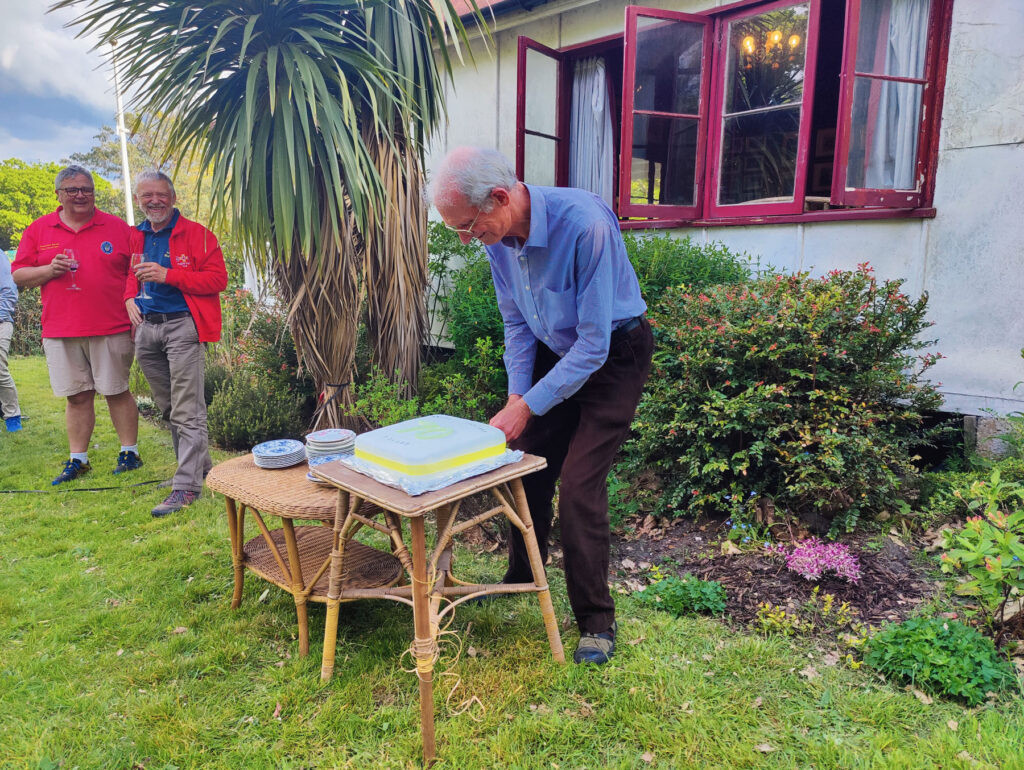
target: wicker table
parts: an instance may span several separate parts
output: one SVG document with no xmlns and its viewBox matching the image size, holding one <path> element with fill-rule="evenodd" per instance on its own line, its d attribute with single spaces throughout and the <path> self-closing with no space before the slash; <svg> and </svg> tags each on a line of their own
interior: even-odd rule
<svg viewBox="0 0 1024 770">
<path fill-rule="evenodd" d="M 412 647 L 419 683 L 421 731 L 425 763 L 429 764 L 435 756 L 432 672 L 437 649 L 437 637 L 442 620 L 460 604 L 472 598 L 491 593 L 537 593 L 552 655 L 558 663 L 565 661 L 547 581 L 521 480 L 523 476 L 546 467 L 545 459 L 528 455 L 518 462 L 436 491 L 413 497 L 356 472 L 341 463 L 331 462 L 316 467 L 313 474 L 339 489 L 334 531 L 338 548 L 332 553 L 321 677 L 326 682 L 333 673 L 340 601 L 367 598 L 388 598 L 405 603 L 413 607 L 414 639 Z M 474 584 L 461 581 L 452 575 L 452 537 L 489 519 L 503 515 L 523 534 L 530 560 L 534 582 L 514 584 Z M 390 535 L 394 552 L 408 573 L 411 584 L 372 589 L 354 586 L 347 578 L 358 555 L 352 548 L 351 535 L 364 525 Z M 482 492 L 489 494 L 496 506 L 457 523 L 459 509 L 465 497 Z M 434 511 L 437 530 L 436 542 L 429 557 L 426 550 L 425 519 L 429 511 Z M 402 521 L 408 519 L 411 537 L 411 555 L 403 540 Z"/>
<path fill-rule="evenodd" d="M 308 470 L 306 463 L 286 469 L 268 470 L 257 467 L 251 454 L 226 461 L 213 468 L 205 481 L 209 488 L 225 496 L 235 579 L 231 608 L 237 608 L 241 602 L 245 568 L 292 594 L 296 605 L 300 657 L 308 654 L 307 601 L 327 602 L 329 584 L 327 574 L 336 541 L 336 532 L 330 526 L 294 526 L 294 519 L 332 523 L 336 517 L 337 495 L 333 488 L 316 484 L 305 478 Z M 402 575 L 402 563 L 394 556 L 351 540 L 346 546 L 347 557 L 343 588 L 376 589 L 396 584 Z M 262 533 L 244 543 L 244 523 L 247 509 Z M 263 515 L 281 517 L 282 528 L 271 531 L 266 525 Z M 362 512 L 371 516 L 374 512 L 368 508 Z"/>
</svg>

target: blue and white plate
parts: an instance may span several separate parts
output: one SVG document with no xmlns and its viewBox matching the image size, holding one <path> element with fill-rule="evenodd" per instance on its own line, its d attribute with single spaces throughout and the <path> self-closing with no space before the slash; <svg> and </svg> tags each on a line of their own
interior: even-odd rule
<svg viewBox="0 0 1024 770">
<path fill-rule="evenodd" d="M 304 451 L 304 446 L 301 442 L 290 439 L 278 439 L 261 443 L 252 448 L 252 452 L 255 457 L 265 458 L 278 457 L 287 457 Z"/>
<path fill-rule="evenodd" d="M 313 468 L 331 461 L 340 460 L 346 455 L 343 454 L 328 454 L 309 458 L 308 463 L 309 467 Z"/>
<path fill-rule="evenodd" d="M 316 431 L 311 433 L 306 436 L 306 443 L 316 445 L 326 445 L 336 443 L 342 443 L 355 440 L 355 434 L 352 430 L 332 428 Z"/>
</svg>

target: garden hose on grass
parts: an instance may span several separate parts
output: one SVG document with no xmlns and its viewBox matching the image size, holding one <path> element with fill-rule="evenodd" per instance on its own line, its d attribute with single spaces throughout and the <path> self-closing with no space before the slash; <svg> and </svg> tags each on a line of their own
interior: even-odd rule
<svg viewBox="0 0 1024 770">
<path fill-rule="evenodd" d="M 89 492 L 106 491 L 128 489 L 135 487 L 140 487 L 160 483 L 161 480 L 157 479 L 124 486 L 113 486 L 89 488 L 76 488 L 64 489 L 56 488 L 48 490 L 16 490 L 6 489 L 0 490 L 0 494 L 20 494 L 18 493 L 33 494 L 65 493 L 78 492 Z"/>
</svg>

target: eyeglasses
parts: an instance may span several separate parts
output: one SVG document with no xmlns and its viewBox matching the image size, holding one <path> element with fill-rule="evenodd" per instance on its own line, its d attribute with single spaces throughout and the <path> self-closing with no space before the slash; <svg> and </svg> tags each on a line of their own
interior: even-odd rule
<svg viewBox="0 0 1024 770">
<path fill-rule="evenodd" d="M 469 235 L 471 237 L 475 237 L 473 231 L 477 221 L 483 210 L 479 208 L 477 214 L 467 228 L 457 228 L 447 224 L 448 223 L 443 223 L 446 228 L 456 233 Z"/>
<path fill-rule="evenodd" d="M 92 196 L 94 193 L 94 188 L 90 187 L 65 187 L 63 188 L 58 188 L 60 192 L 62 192 L 70 196 L 75 196 L 79 195 Z"/>
</svg>

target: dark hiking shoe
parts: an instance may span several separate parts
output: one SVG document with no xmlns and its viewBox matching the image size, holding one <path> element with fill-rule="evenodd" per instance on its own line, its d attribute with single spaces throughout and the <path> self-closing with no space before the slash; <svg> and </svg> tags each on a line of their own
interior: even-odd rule
<svg viewBox="0 0 1024 770">
<path fill-rule="evenodd" d="M 195 502 L 199 497 L 199 493 L 191 491 L 177 490 L 173 490 L 163 502 L 152 509 L 151 516 L 159 518 L 175 512 Z"/>
<path fill-rule="evenodd" d="M 596 634 L 588 633 L 583 633 L 573 657 L 574 662 L 578 664 L 585 663 L 591 663 L 597 665 L 605 664 L 613 657 L 615 648 L 615 638 L 617 630 L 617 623 L 613 623 L 608 631 Z"/>
<path fill-rule="evenodd" d="M 65 482 L 72 481 L 91 470 L 91 465 L 82 462 L 77 459 L 70 459 L 65 462 L 63 471 L 50 483 L 55 486 Z"/>
<path fill-rule="evenodd" d="M 142 467 L 143 463 L 138 454 L 128 451 L 123 451 L 119 453 L 117 465 L 113 472 L 115 475 L 134 470 Z"/>
</svg>

